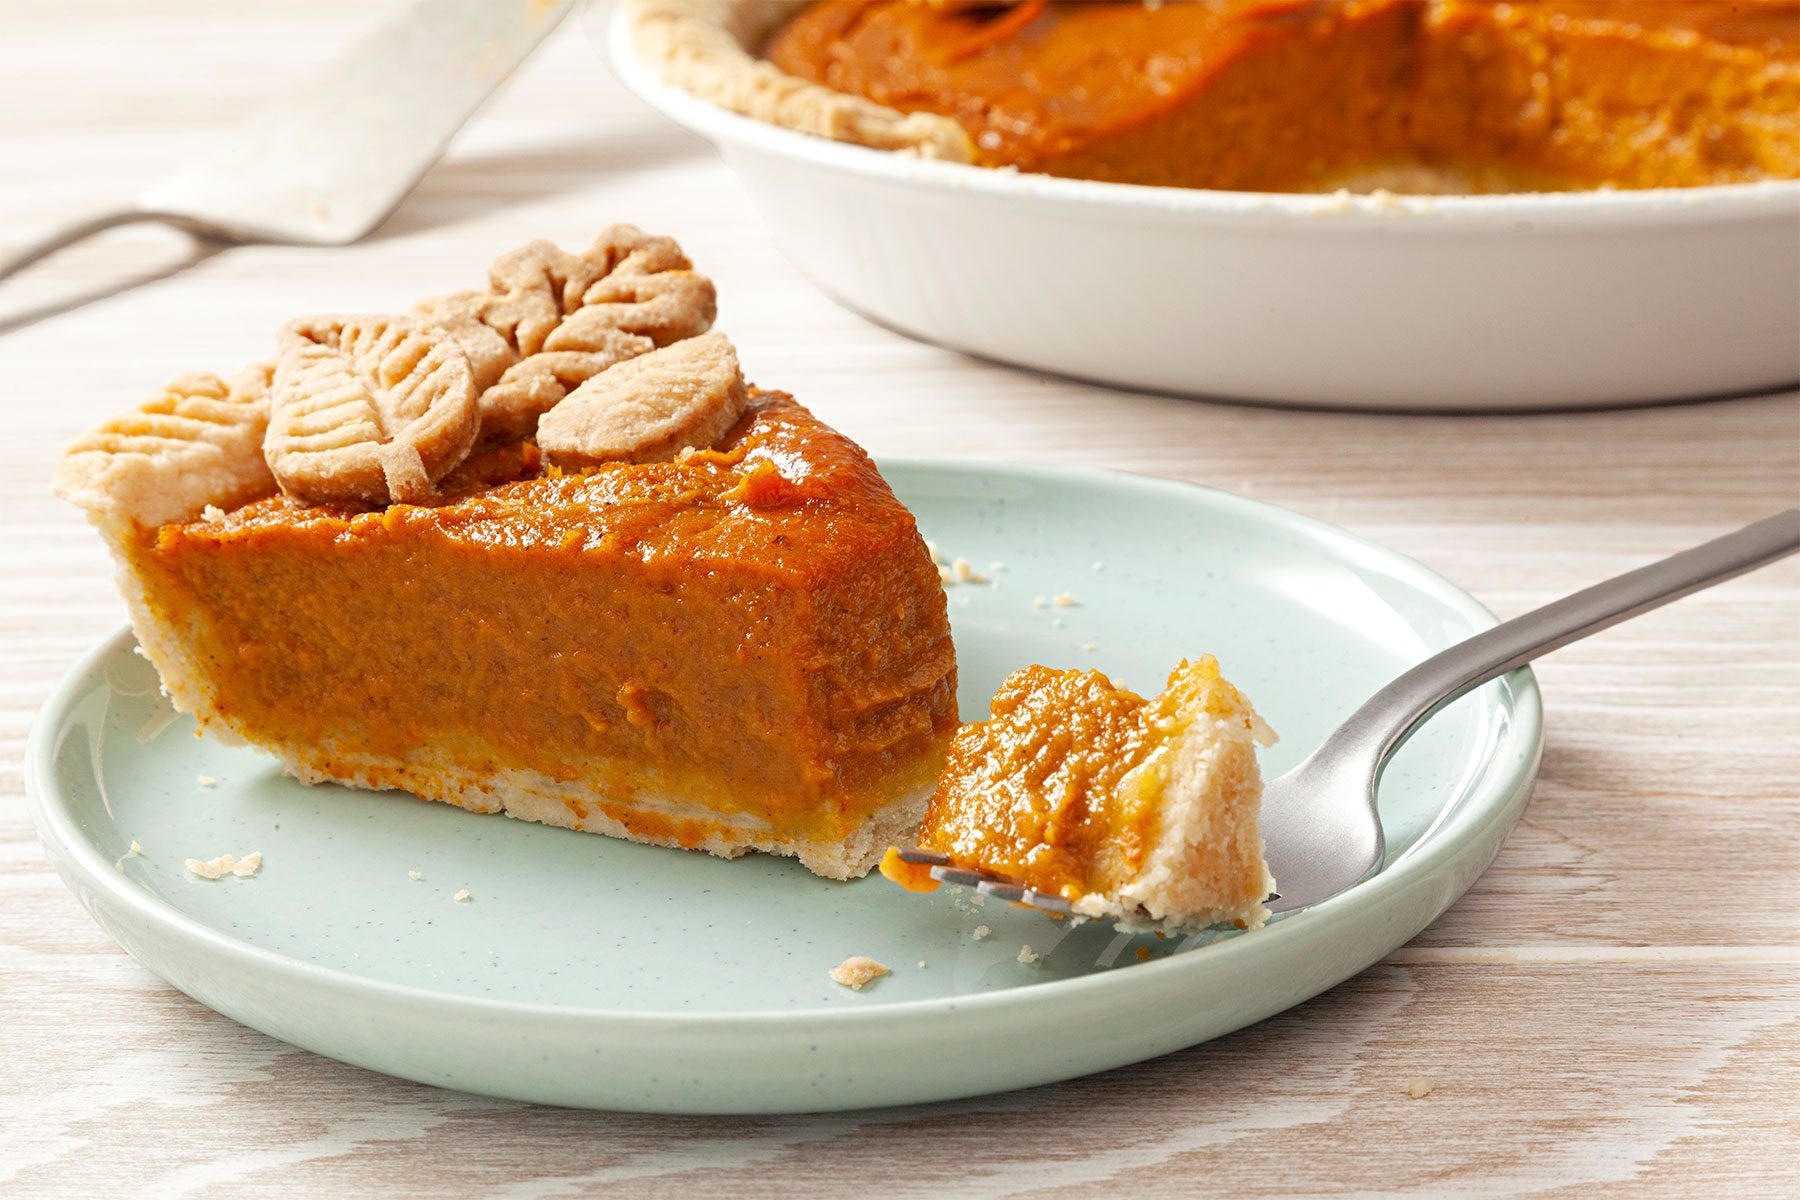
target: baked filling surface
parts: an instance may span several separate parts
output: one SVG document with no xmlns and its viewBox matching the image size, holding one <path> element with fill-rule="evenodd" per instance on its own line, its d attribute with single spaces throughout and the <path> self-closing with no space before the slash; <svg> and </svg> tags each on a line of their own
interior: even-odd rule
<svg viewBox="0 0 1800 1200">
<path fill-rule="evenodd" d="M 935 3 L 918 0 L 819 0 L 775 31 L 763 53 L 781 72 L 907 114 L 939 114 L 962 126 L 974 163 L 1080 178 L 1155 185 L 1270 191 L 1365 189 L 1460 192 L 1688 186 L 1800 177 L 1800 0 L 1176 0 L 1154 5 L 1132 2 Z"/>
</svg>

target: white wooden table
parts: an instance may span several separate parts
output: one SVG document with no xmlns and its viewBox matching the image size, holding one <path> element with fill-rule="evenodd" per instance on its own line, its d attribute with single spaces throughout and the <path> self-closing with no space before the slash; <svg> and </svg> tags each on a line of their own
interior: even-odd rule
<svg viewBox="0 0 1800 1200">
<path fill-rule="evenodd" d="M 1489 874 L 1441 921 L 1384 963 L 1299 1009 L 1211 1045 L 1076 1083 L 949 1105 L 818 1118 L 680 1119 L 552 1110 L 440 1092 L 329 1062 L 235 1025 L 178 994 L 120 953 L 55 879 L 26 819 L 18 761 L 36 706 L 75 655 L 123 619 L 98 540 L 45 487 L 60 444 L 185 369 L 228 369 L 261 351 L 282 319 L 311 310 L 386 308 L 469 282 L 496 252 L 534 236 L 580 245 L 614 219 L 674 234 L 721 287 L 721 315 L 754 378 L 787 387 L 878 454 L 927 452 L 1099 464 L 1211 483 L 1332 520 L 1422 559 L 1506 615 L 1795 502 L 1800 489 L 1800 397 L 1790 395 L 1623 412 L 1469 418 L 1306 414 L 1118 394 L 975 363 L 868 326 L 815 293 L 768 243 L 735 180 L 705 149 L 624 95 L 595 56 L 590 29 L 571 23 L 471 127 L 398 215 L 368 243 L 344 250 L 237 248 L 192 261 L 185 238 L 158 230 L 119 231 L 0 289 L 0 317 L 135 276 L 152 280 L 0 336 L 0 1193 L 30 1196 L 195 1195 L 215 1186 L 323 1194 L 560 1196 L 605 1189 L 652 1194 L 887 1194 L 1503 1194 L 1796 1195 L 1800 1171 L 1800 564 L 1783 564 L 1571 648 L 1542 664 L 1549 742 L 1535 802 Z M 154 175 L 242 105 L 298 76 L 381 17 L 390 4 L 5 0 L 0 9 L 0 245 Z M 1436 1089 L 1415 1100 L 1406 1085 L 1423 1075 Z"/>
</svg>

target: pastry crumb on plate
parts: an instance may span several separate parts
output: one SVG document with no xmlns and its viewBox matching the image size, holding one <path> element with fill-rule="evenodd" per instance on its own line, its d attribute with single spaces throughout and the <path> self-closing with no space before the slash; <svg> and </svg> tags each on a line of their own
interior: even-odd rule
<svg viewBox="0 0 1800 1200">
<path fill-rule="evenodd" d="M 852 990 L 860 990 L 875 979 L 890 974 L 890 969 L 873 958 L 857 954 L 846 959 L 837 966 L 830 969 L 829 975 L 833 982 Z"/>
<path fill-rule="evenodd" d="M 206 860 L 188 858 L 184 860 L 184 866 L 189 872 L 202 879 L 216 880 L 229 876 L 240 878 L 249 878 L 258 872 L 262 864 L 262 854 L 253 851 L 240 858 L 228 853 Z"/>
</svg>

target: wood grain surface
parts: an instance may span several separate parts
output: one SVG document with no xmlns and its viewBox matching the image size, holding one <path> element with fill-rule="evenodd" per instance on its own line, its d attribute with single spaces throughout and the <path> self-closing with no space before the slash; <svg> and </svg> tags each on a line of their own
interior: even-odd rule
<svg viewBox="0 0 1800 1200">
<path fill-rule="evenodd" d="M 1506 616 L 1793 503 L 1800 494 L 1800 395 L 1624 411 L 1473 418 L 1302 413 L 1120 394 L 978 363 L 872 328 L 815 293 L 768 242 L 736 181 L 709 151 L 626 96 L 600 63 L 593 16 L 565 27 L 470 127 L 397 216 L 352 249 L 198 248 L 166 230 L 120 230 L 0 287 L 0 679 L 0 1193 L 25 1196 L 267 1194 L 553 1197 L 584 1194 L 1191 1195 L 1796 1195 L 1800 1183 L 1800 563 L 1785 563 L 1569 648 L 1540 666 L 1550 731 L 1539 790 L 1523 823 L 1475 890 L 1405 950 L 1309 1004 L 1217 1043 L 1074 1083 L 947 1105 L 823 1117 L 684 1119 L 564 1111 L 475 1098 L 387 1079 L 294 1050 L 207 1011 L 134 964 L 94 925 L 52 873 L 26 818 L 19 764 L 32 715 L 62 670 L 123 618 L 99 542 L 45 484 L 62 442 L 183 370 L 235 368 L 296 312 L 391 307 L 463 284 L 497 251 L 532 236 L 580 244 L 613 219 L 675 234 L 721 287 L 721 315 L 752 377 L 788 387 L 872 450 L 1097 464 L 1209 483 L 1337 522 L 1425 561 Z M 0 5 L 0 250 L 64 215 L 130 193 L 255 97 L 297 78 L 393 8 L 391 3 L 6 2 Z"/>
</svg>

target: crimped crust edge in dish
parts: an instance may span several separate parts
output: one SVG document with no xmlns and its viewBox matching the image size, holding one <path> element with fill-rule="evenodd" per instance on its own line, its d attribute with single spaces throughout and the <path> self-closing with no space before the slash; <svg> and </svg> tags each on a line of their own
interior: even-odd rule
<svg viewBox="0 0 1800 1200">
<path fill-rule="evenodd" d="M 624 0 L 623 9 L 636 55 L 662 82 L 730 111 L 791 130 L 871 148 L 960 163 L 972 163 L 975 149 L 966 131 L 951 118 L 929 113 L 909 114 L 787 74 L 751 52 L 772 29 L 802 4 L 753 0 Z"/>
</svg>

